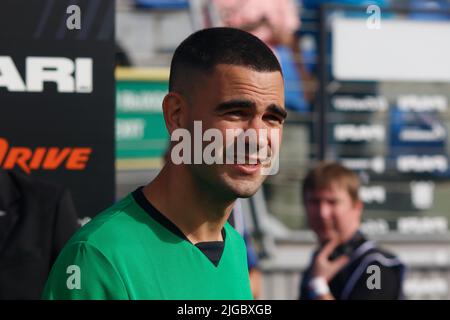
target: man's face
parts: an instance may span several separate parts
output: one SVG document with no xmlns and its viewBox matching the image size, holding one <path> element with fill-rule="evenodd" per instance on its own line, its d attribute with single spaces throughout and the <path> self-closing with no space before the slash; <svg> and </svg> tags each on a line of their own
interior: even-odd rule
<svg viewBox="0 0 450 320">
<path fill-rule="evenodd" d="M 212 74 L 202 76 L 191 97 L 187 125 L 189 132 L 194 133 L 193 121 L 201 121 L 203 132 L 212 128 L 218 129 L 222 134 L 224 141 L 223 161 L 225 162 L 230 150 L 226 145 L 227 129 L 241 129 L 245 132 L 250 129 L 258 134 L 256 144 L 258 148 L 267 148 L 267 154 L 271 154 L 281 142 L 283 124 L 286 113 L 284 106 L 284 88 L 282 76 L 279 72 L 259 72 L 241 66 L 227 65 L 217 65 Z M 249 156 L 254 158 L 256 154 L 249 155 L 247 147 L 245 154 L 246 164 L 237 164 L 237 160 L 232 159 L 233 164 L 203 164 L 190 166 L 194 175 L 206 185 L 227 197 L 249 197 L 256 192 L 264 180 L 266 176 L 261 173 L 262 165 L 259 159 L 257 164 L 249 164 Z M 273 130 L 278 130 L 278 135 L 273 142 Z M 267 135 L 258 135 L 265 130 Z M 203 142 L 204 147 L 211 142 Z M 235 147 L 235 155 L 238 153 Z"/>
<path fill-rule="evenodd" d="M 306 192 L 304 201 L 309 225 L 311 229 L 315 232 L 322 244 L 333 239 L 342 242 L 352 234 L 359 225 L 362 211 L 362 203 L 358 201 L 354 202 L 346 189 L 335 184 L 327 188 Z"/>
</svg>

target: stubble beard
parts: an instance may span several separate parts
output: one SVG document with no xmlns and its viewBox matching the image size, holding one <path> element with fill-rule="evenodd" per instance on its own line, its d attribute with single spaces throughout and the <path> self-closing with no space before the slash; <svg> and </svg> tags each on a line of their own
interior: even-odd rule
<svg viewBox="0 0 450 320">
<path fill-rule="evenodd" d="M 255 194 L 261 186 L 266 177 L 260 175 L 253 177 L 238 176 L 232 172 L 232 168 L 227 165 L 207 165 L 203 164 L 201 165 L 194 165 L 191 169 L 193 175 L 196 182 L 203 191 L 211 194 L 213 198 L 215 197 L 224 201 L 233 201 L 239 198 L 248 198 Z"/>
</svg>

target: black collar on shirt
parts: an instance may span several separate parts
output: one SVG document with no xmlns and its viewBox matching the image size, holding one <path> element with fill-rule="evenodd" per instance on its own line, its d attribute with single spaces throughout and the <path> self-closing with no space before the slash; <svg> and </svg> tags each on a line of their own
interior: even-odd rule
<svg viewBox="0 0 450 320">
<path fill-rule="evenodd" d="M 133 192 L 132 191 L 132 196 L 141 208 L 149 214 L 151 218 L 152 218 L 164 227 L 182 239 L 190 242 L 189 240 L 177 226 L 170 220 L 159 211 L 148 201 L 143 192 L 143 187 L 140 187 Z M 226 236 L 225 228 L 222 228 L 221 233 L 222 233 L 223 241 L 209 241 L 196 243 L 195 246 L 200 249 L 203 254 L 216 266 L 219 264 L 224 248 Z"/>
<path fill-rule="evenodd" d="M 331 260 L 332 260 L 343 254 L 349 256 L 362 244 L 368 240 L 364 237 L 364 235 L 359 231 L 357 231 L 352 237 L 351 239 L 337 247 L 330 256 Z"/>
</svg>

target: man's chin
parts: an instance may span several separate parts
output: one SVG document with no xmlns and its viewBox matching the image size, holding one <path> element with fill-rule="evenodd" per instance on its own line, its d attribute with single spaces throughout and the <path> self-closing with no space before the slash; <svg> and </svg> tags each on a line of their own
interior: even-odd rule
<svg viewBox="0 0 450 320">
<path fill-rule="evenodd" d="M 249 198 L 254 195 L 257 191 L 257 190 L 253 192 L 248 191 L 238 192 L 235 193 L 235 194 L 237 198 Z"/>
<path fill-rule="evenodd" d="M 252 196 L 260 189 L 261 185 L 261 183 L 241 181 L 235 181 L 235 183 L 228 184 L 230 189 L 237 198 L 248 198 Z"/>
<path fill-rule="evenodd" d="M 228 187 L 228 189 L 238 197 L 241 198 L 247 198 L 253 196 L 260 188 L 262 184 L 266 177 L 256 176 L 247 176 L 237 175 L 233 173 L 229 173 L 223 176 L 223 181 Z"/>
<path fill-rule="evenodd" d="M 332 232 L 326 231 L 325 231 L 318 234 L 319 241 L 323 244 L 333 240 L 336 240 L 337 238 L 336 234 Z"/>
</svg>

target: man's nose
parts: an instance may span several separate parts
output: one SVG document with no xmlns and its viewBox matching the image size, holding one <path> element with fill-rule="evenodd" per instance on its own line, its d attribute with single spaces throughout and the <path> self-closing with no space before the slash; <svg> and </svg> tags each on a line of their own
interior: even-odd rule
<svg viewBox="0 0 450 320">
<path fill-rule="evenodd" d="M 248 127 L 257 130 L 262 129 L 266 129 L 267 127 L 264 121 L 263 120 L 261 115 L 257 114 L 256 114 L 249 120 L 248 125 Z"/>
<path fill-rule="evenodd" d="M 331 210 L 330 206 L 326 203 L 324 202 L 320 202 L 319 207 L 319 214 L 322 219 L 329 219 L 331 215 Z"/>
<path fill-rule="evenodd" d="M 258 116 L 255 116 L 249 121 L 247 130 L 251 130 L 255 132 L 255 134 L 250 136 L 249 143 L 254 143 L 256 144 L 258 149 L 262 149 L 267 147 L 269 143 L 267 142 L 270 138 L 267 126 L 266 125 L 262 118 Z"/>
</svg>

